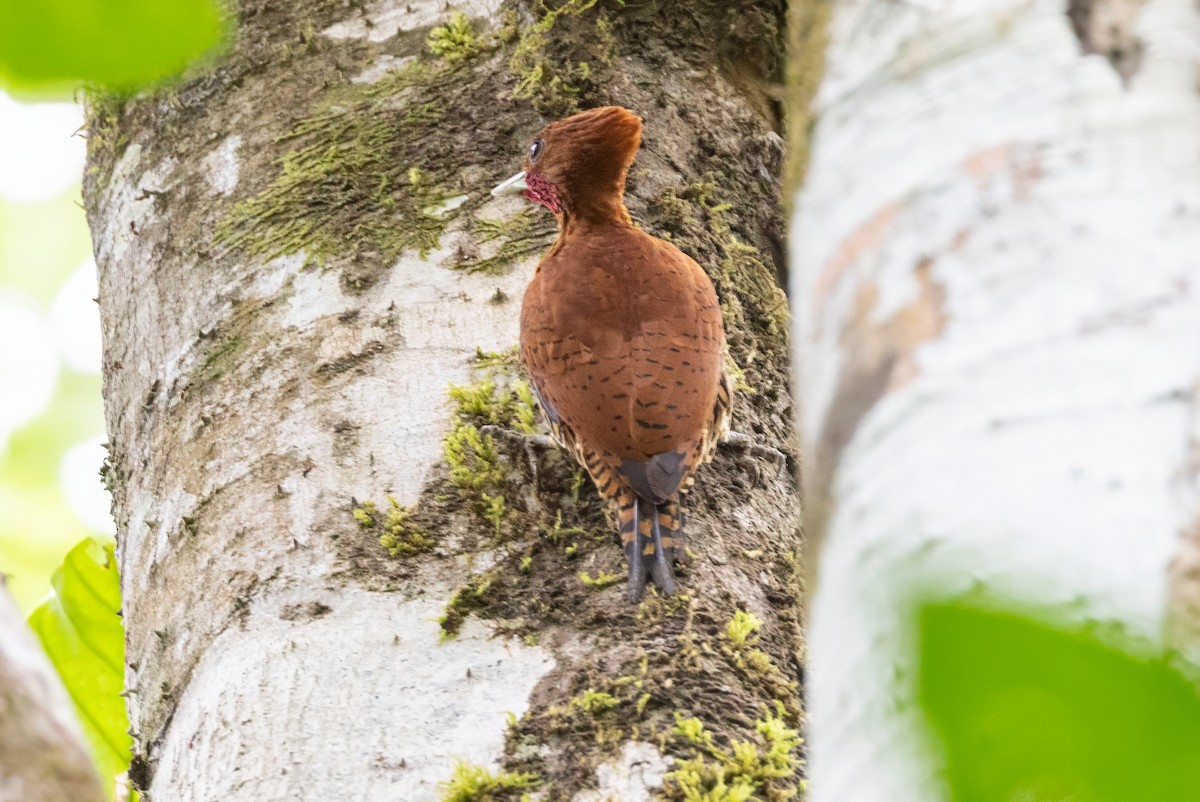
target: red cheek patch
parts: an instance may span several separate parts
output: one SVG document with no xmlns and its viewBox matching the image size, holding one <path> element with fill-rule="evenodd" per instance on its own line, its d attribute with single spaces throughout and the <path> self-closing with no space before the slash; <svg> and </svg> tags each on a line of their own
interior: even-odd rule
<svg viewBox="0 0 1200 802">
<path fill-rule="evenodd" d="M 526 177 L 527 188 L 523 194 L 530 201 L 544 206 L 555 214 L 561 213 L 561 206 L 555 186 L 538 173 L 534 172 L 529 172 Z"/>
</svg>

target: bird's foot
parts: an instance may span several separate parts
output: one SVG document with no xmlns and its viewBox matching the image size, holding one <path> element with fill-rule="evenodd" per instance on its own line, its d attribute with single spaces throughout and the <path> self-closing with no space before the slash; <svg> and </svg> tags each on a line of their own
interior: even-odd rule
<svg viewBox="0 0 1200 802">
<path fill-rule="evenodd" d="M 542 458 L 546 451 L 557 448 L 557 444 L 550 435 L 540 434 L 533 434 L 517 431 L 493 424 L 487 424 L 479 427 L 480 433 L 506 443 L 523 451 L 533 477 L 533 486 L 537 487 L 539 468 Z"/>
<path fill-rule="evenodd" d="M 781 451 L 772 447 L 764 445 L 751 436 L 739 432 L 729 431 L 719 443 L 720 447 L 739 452 L 738 464 L 754 474 L 756 483 L 761 474 L 760 466 L 762 462 L 770 462 L 775 468 L 774 478 L 780 476 L 787 467 L 787 455 Z"/>
<path fill-rule="evenodd" d="M 480 433 L 500 439 L 523 448 L 537 448 L 542 450 L 555 448 L 556 444 L 551 436 L 544 434 L 531 434 L 517 431 L 493 424 L 485 424 L 479 428 Z"/>
</svg>

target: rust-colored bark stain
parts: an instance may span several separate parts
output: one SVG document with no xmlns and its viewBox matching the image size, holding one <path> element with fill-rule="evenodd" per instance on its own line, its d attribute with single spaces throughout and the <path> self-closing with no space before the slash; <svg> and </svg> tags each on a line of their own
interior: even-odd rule
<svg viewBox="0 0 1200 802">
<path fill-rule="evenodd" d="M 1010 143 L 975 151 L 962 160 L 961 165 L 963 169 L 981 188 L 1004 173 L 1008 173 L 1012 181 L 1013 198 L 1018 201 L 1027 200 L 1032 194 L 1033 189 L 1043 176 L 1043 170 L 1040 156 L 1037 151 L 1026 147 L 1019 147 Z"/>
<path fill-rule="evenodd" d="M 1168 644 L 1192 658 L 1200 654 L 1200 514 L 1196 514 L 1190 529 L 1183 533 L 1169 569 L 1168 601 L 1165 634 Z M 1192 486 L 1200 485 L 1200 380 L 1193 383 L 1190 400 L 1192 430 L 1184 471 L 1185 477 Z"/>
<path fill-rule="evenodd" d="M 851 233 L 822 267 L 813 288 L 811 304 L 814 310 L 823 307 L 829 295 L 840 282 L 849 267 L 857 262 L 865 252 L 875 246 L 883 239 L 900 208 L 899 203 L 890 203 L 885 205 Z"/>
<path fill-rule="evenodd" d="M 1165 623 L 1165 639 L 1170 646 L 1188 655 L 1194 655 L 1200 652 L 1200 519 L 1182 537 L 1169 568 L 1168 602 Z"/>
<path fill-rule="evenodd" d="M 818 542 L 822 536 L 833 475 L 841 454 L 870 410 L 886 395 L 912 382 L 920 373 L 914 356 L 921 345 L 937 337 L 946 325 L 944 288 L 932 277 L 932 260 L 926 259 L 916 265 L 913 275 L 919 289 L 913 301 L 882 321 L 874 320 L 874 312 L 878 305 L 878 286 L 867 281 L 858 288 L 853 307 L 839 340 L 845 363 L 813 453 L 813 471 L 807 478 L 808 502 L 806 506 L 807 532 Z"/>
<path fill-rule="evenodd" d="M 955 233 L 950 243 L 948 251 L 953 252 L 961 250 L 970 240 L 972 232 L 970 228 L 964 227 Z"/>
<path fill-rule="evenodd" d="M 1032 154 L 1027 158 L 1015 160 L 1012 166 L 1013 184 L 1013 196 L 1016 201 L 1027 201 L 1032 195 L 1033 191 L 1044 175 L 1042 164 L 1036 154 Z"/>
<path fill-rule="evenodd" d="M 989 179 L 1006 166 L 1011 159 L 1012 145 L 1008 143 L 979 150 L 969 155 L 963 160 L 962 165 L 966 172 L 981 183 Z"/>
</svg>

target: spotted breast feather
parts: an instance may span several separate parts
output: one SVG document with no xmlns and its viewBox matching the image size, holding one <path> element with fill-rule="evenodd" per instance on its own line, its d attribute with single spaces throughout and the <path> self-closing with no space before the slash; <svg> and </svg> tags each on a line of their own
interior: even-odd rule
<svg viewBox="0 0 1200 802">
<path fill-rule="evenodd" d="M 729 384 L 723 372 L 724 337 L 720 309 L 712 284 L 698 265 L 673 246 L 630 226 L 614 230 L 599 230 L 567 240 L 542 263 L 527 291 L 522 312 L 522 356 L 547 418 L 559 439 L 587 469 L 601 492 L 616 503 L 629 550 L 654 558 L 653 533 L 657 522 L 668 530 L 664 565 L 650 564 L 649 570 L 659 584 L 673 586 L 668 565 L 682 528 L 680 496 L 687 493 L 694 470 L 711 456 L 713 445 L 728 426 Z M 637 499 L 643 500 L 646 514 L 638 517 Z"/>
</svg>

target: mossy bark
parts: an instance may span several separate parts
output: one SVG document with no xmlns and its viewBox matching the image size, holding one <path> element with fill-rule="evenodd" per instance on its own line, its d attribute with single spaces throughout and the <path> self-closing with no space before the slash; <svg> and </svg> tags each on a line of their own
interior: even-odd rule
<svg viewBox="0 0 1200 802">
<path fill-rule="evenodd" d="M 432 799 L 472 782 L 481 799 L 565 799 L 605 789 L 596 768 L 647 748 L 665 759 L 666 772 L 643 791 L 667 799 L 710 799 L 739 784 L 765 799 L 783 799 L 801 787 L 801 573 L 788 352 L 779 179 L 784 154 L 781 114 L 770 87 L 782 79 L 783 0 L 693 3 L 475 0 L 456 13 L 439 3 L 243 2 L 238 46 L 216 70 L 157 97 L 93 103 L 86 196 L 100 267 L 110 459 L 123 572 L 137 781 L 153 800 L 321 793 L 321 771 L 338 777 L 337 794 L 366 799 Z M 682 596 L 629 607 L 612 579 L 624 573 L 621 550 L 594 490 L 562 455 L 529 439 L 529 399 L 511 355 L 520 289 L 554 232 L 550 217 L 489 196 L 486 189 L 515 169 L 527 138 L 549 118 L 607 102 L 635 109 L 647 120 L 644 143 L 628 182 L 631 213 L 650 232 L 670 238 L 708 270 L 721 296 L 738 392 L 733 428 L 788 457 L 779 467 L 747 450 L 726 450 L 698 477 Z M 367 666 L 385 659 L 443 661 L 456 682 L 475 682 L 479 665 L 499 665 L 517 717 L 490 741 L 451 735 L 463 696 L 434 736 L 408 734 L 402 719 L 422 716 L 442 676 L 414 693 Z M 328 700 L 318 691 L 271 727 L 249 723 L 252 711 L 303 686 L 306 671 L 341 689 Z M 440 610 L 441 648 L 415 655 L 406 632 L 374 634 L 432 603 Z M 297 720 L 325 729 L 321 743 L 261 744 Z M 450 767 L 455 757 L 493 765 L 492 781 Z M 297 650 L 307 657 L 287 672 L 255 664 L 286 665 Z M 283 777 L 265 776 L 264 761 L 287 765 Z M 450 654 L 468 661 L 464 680 Z"/>
</svg>

